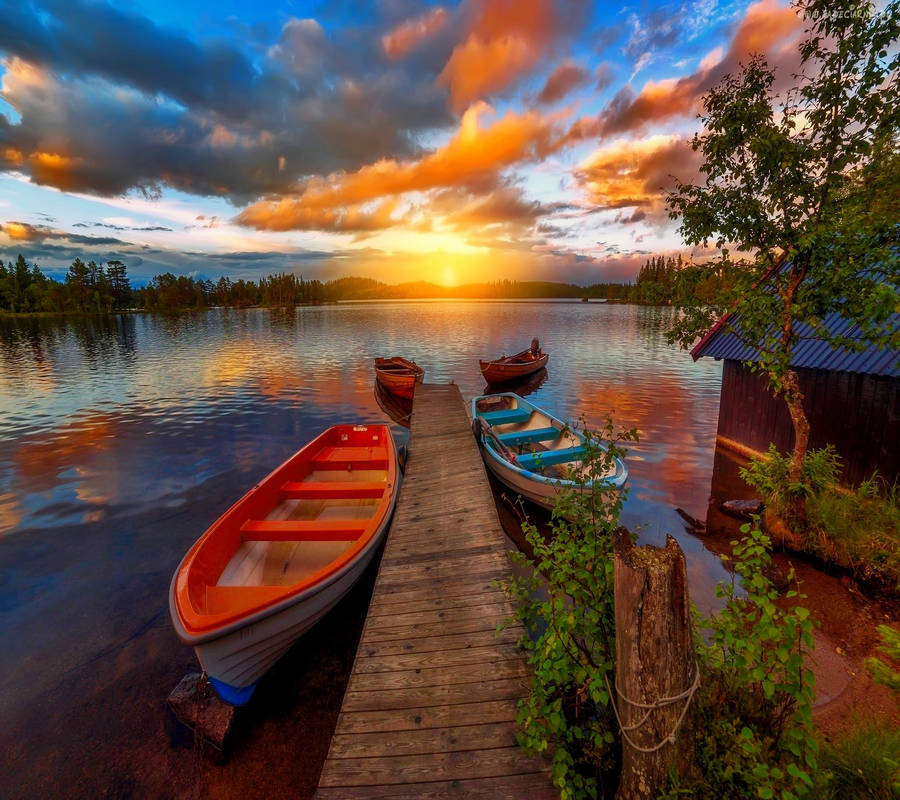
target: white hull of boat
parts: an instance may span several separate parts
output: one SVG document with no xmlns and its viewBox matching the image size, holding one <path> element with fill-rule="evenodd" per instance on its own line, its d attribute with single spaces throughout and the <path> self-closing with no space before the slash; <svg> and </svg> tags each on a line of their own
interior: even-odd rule
<svg viewBox="0 0 900 800">
<path fill-rule="evenodd" d="M 560 487 L 547 483 L 529 480 L 518 472 L 508 468 L 500 461 L 486 453 L 485 462 L 490 470 L 500 481 L 523 497 L 549 510 L 553 509 L 558 495 L 561 491 Z M 590 489 L 585 492 L 568 487 L 568 491 L 580 491 L 580 493 L 589 493 Z"/>
<path fill-rule="evenodd" d="M 380 529 L 356 559 L 329 581 L 314 586 L 302 594 L 287 599 L 277 606 L 259 612 L 212 634 L 191 635 L 177 622 L 178 617 L 174 609 L 174 577 L 170 596 L 170 610 L 180 639 L 193 647 L 200 663 L 208 676 L 238 690 L 254 685 L 271 666 L 305 633 L 327 614 L 351 589 L 371 562 L 389 527 L 394 508 L 393 503 Z"/>
</svg>

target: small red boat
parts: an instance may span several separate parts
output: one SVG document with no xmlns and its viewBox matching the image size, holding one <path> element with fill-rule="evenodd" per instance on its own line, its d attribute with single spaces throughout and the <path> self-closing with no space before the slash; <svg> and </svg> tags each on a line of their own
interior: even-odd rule
<svg viewBox="0 0 900 800">
<path fill-rule="evenodd" d="M 401 357 L 396 356 L 391 358 L 375 358 L 375 365 L 376 379 L 385 388 L 394 394 L 406 397 L 412 397 L 416 383 L 422 383 L 425 371 L 414 362 Z"/>
<path fill-rule="evenodd" d="M 539 341 L 536 337 L 532 342 L 530 348 L 514 355 L 491 361 L 480 361 L 481 372 L 488 384 L 495 384 L 514 380 L 533 373 L 546 367 L 550 356 L 541 350 Z"/>
</svg>

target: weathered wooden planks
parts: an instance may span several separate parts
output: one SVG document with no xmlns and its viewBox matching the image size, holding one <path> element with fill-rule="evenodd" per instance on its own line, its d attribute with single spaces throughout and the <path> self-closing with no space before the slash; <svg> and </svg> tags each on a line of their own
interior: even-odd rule
<svg viewBox="0 0 900 800">
<path fill-rule="evenodd" d="M 513 645 L 521 632 L 514 628 L 496 633 L 497 625 L 511 615 L 510 603 L 493 581 L 509 576 L 507 545 L 494 508 L 492 495 L 458 387 L 425 384 L 417 386 L 411 423 L 410 458 L 355 663 L 317 793 L 318 800 L 345 798 L 523 798 L 539 800 L 556 796 L 546 776 L 546 763 L 528 756 L 516 745 L 515 708 L 529 680 L 523 658 Z"/>
</svg>

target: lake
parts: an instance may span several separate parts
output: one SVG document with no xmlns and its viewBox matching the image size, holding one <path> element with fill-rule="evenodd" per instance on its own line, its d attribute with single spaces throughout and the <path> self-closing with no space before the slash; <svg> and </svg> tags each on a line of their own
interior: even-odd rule
<svg viewBox="0 0 900 800">
<path fill-rule="evenodd" d="M 424 301 L 344 304 L 286 310 L 213 310 L 169 316 L 135 315 L 95 318 L 0 318 L 0 674 L 0 742 L 10 763 L 0 770 L 0 795 L 27 794 L 25 784 L 61 794 L 105 795 L 210 793 L 237 780 L 232 773 L 260 750 L 283 762 L 286 731 L 321 739 L 307 756 L 311 765 L 327 745 L 367 604 L 365 585 L 292 652 L 263 685 L 240 749 L 230 764 L 216 770 L 187 751 L 168 748 L 162 718 L 166 695 L 194 662 L 192 653 L 177 642 L 168 620 L 167 589 L 172 573 L 189 545 L 234 499 L 324 428 L 339 422 L 386 422 L 373 393 L 373 357 L 402 354 L 426 368 L 425 381 L 456 381 L 467 401 L 484 390 L 477 359 L 521 350 L 537 335 L 550 357 L 547 376 L 528 398 L 561 418 L 599 425 L 610 412 L 620 427 L 640 429 L 640 442 L 629 451 L 630 491 L 621 520 L 646 542 L 662 543 L 667 532 L 676 536 L 686 554 L 692 599 L 704 610 L 715 605 L 713 585 L 726 574 L 718 558 L 686 530 L 676 508 L 704 521 L 710 496 L 721 367 L 711 359 L 697 362 L 665 341 L 671 309 L 597 303 Z M 276 768 L 300 795 L 314 765 Z M 243 795 L 272 788 L 271 769 Z M 398 441 L 409 434 L 395 425 Z"/>
</svg>

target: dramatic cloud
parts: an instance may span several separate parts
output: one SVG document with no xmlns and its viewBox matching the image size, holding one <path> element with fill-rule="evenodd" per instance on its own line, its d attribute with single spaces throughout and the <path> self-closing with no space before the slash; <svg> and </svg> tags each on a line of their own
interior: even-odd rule
<svg viewBox="0 0 900 800">
<path fill-rule="evenodd" d="M 588 81 L 590 73 L 570 60 L 559 65 L 547 78 L 543 87 L 535 99 L 538 104 L 554 104 L 566 96 L 575 89 L 583 85 Z"/>
<path fill-rule="evenodd" d="M 411 51 L 417 48 L 445 26 L 449 16 L 447 10 L 441 6 L 437 6 L 421 16 L 406 21 L 382 37 L 382 46 L 385 53 L 390 59 L 398 59 L 406 57 Z"/>
<path fill-rule="evenodd" d="M 761 0 L 748 9 L 732 40 L 729 48 L 721 60 L 705 59 L 697 71 L 686 77 L 647 83 L 637 96 L 627 84 L 598 116 L 577 121 L 569 133 L 572 140 L 607 136 L 640 129 L 649 123 L 660 122 L 673 117 L 694 115 L 697 111 L 700 98 L 726 74 L 737 72 L 741 63 L 754 53 L 767 53 L 781 72 L 781 78 L 788 78 L 797 65 L 799 59 L 796 47 L 781 47 L 785 40 L 798 34 L 802 25 L 793 7 L 779 7 L 777 0 Z"/>
<path fill-rule="evenodd" d="M 491 111 L 485 103 L 477 103 L 464 113 L 458 133 L 445 145 L 415 161 L 382 160 L 349 174 L 334 174 L 325 179 L 313 178 L 304 185 L 296 196 L 260 202 L 244 210 L 236 219 L 240 224 L 261 229 L 278 230 L 307 229 L 318 215 L 323 221 L 322 227 L 328 230 L 332 210 L 352 208 L 377 199 L 445 187 L 464 186 L 493 186 L 497 175 L 502 169 L 518 163 L 539 161 L 556 150 L 555 119 L 533 112 L 521 114 L 508 113 L 485 128 L 480 125 L 480 118 Z"/>
<path fill-rule="evenodd" d="M 486 231 L 498 235 L 522 232 L 533 227 L 538 220 L 550 210 L 538 202 L 527 200 L 518 186 L 502 186 L 485 195 L 474 195 L 456 190 L 449 190 L 433 198 L 429 210 L 442 215 L 442 224 L 460 231 Z"/>
<path fill-rule="evenodd" d="M 203 44 L 161 28 L 134 13 L 82 1 L 48 3 L 26 3 L 7 14 L 0 35 L 0 52 L 7 53 L 0 97 L 15 109 L 20 119 L 13 123 L 0 114 L 0 168 L 23 171 L 36 183 L 107 195 L 138 188 L 152 195 L 165 185 L 196 194 L 221 195 L 243 203 L 262 194 L 285 191 L 302 176 L 342 169 L 352 169 L 380 158 L 409 156 L 416 152 L 415 133 L 451 124 L 445 91 L 434 83 L 441 63 L 400 65 L 387 60 L 379 44 L 344 28 L 331 37 L 315 20 L 288 19 L 275 43 L 253 61 L 235 45 Z"/>
<path fill-rule="evenodd" d="M 633 215 L 616 217 L 620 223 L 634 223 L 651 216 L 658 218 L 665 216 L 664 200 L 666 191 L 674 187 L 674 177 L 684 181 L 697 178 L 700 161 L 699 155 L 692 150 L 689 142 L 677 136 L 664 136 L 658 135 L 639 141 L 620 140 L 593 153 L 580 164 L 576 172 L 576 178 L 586 191 L 591 202 L 603 209 L 635 208 Z"/>
<path fill-rule="evenodd" d="M 15 221 L 11 221 L 0 225 L 0 233 L 4 234 L 11 243 L 21 242 L 26 243 L 40 243 L 50 241 L 64 241 L 74 244 L 101 246 L 128 244 L 120 239 L 109 237 L 101 237 L 77 234 L 44 226 Z"/>
<path fill-rule="evenodd" d="M 438 79 L 439 83 L 449 88 L 453 108 L 461 110 L 476 100 L 483 99 L 512 85 L 537 66 L 562 38 L 571 33 L 583 17 L 587 4 L 574 0 L 530 0 L 526 3 L 509 0 L 481 0 L 471 4 L 470 17 L 466 38 L 453 51 Z"/>
<path fill-rule="evenodd" d="M 162 271 L 243 274 L 300 267 L 323 275 L 359 273 L 404 280 L 451 258 L 455 274 L 563 277 L 593 281 L 634 268 L 649 250 L 675 247 L 674 227 L 665 223 L 663 198 L 674 176 L 695 181 L 699 159 L 685 144 L 704 93 L 758 50 L 779 68 L 780 87 L 797 68 L 800 22 L 785 0 L 759 0 L 749 7 L 715 0 L 662 6 L 658 0 L 611 15 L 585 0 L 390 0 L 373 4 L 322 4 L 318 19 L 289 16 L 260 4 L 251 21 L 216 16 L 211 6 L 187 7 L 175 25 L 155 19 L 156 5 L 106 0 L 23 0 L 5 5 L 0 36 L 0 154 L 1 212 L 17 220 L 0 225 L 0 251 L 14 254 L 18 248 L 61 269 L 77 255 L 99 260 L 120 257 L 139 275 Z M 630 86 L 637 72 L 653 63 L 653 80 Z"/>
</svg>

